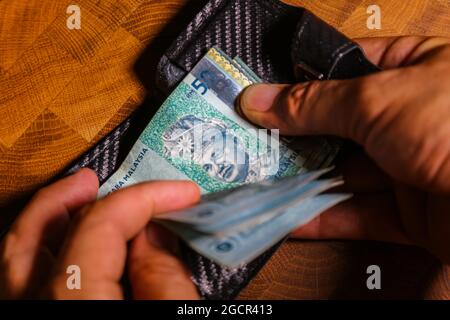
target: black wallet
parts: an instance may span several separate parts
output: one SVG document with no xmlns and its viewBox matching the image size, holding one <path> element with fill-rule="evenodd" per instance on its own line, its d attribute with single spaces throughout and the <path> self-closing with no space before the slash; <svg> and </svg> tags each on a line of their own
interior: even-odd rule
<svg viewBox="0 0 450 320">
<path fill-rule="evenodd" d="M 368 61 L 360 47 L 343 35 L 304 9 L 286 5 L 276 0 L 210 0 L 189 24 L 160 59 L 157 70 L 156 86 L 160 97 L 164 98 L 171 92 L 209 48 L 216 45 L 230 56 L 238 56 L 264 81 L 276 83 L 290 83 L 312 80 L 343 79 L 365 75 L 380 70 Z M 278 247 L 278 244 L 250 263 L 235 269 L 227 269 L 198 254 L 187 247 L 183 246 L 183 259 L 192 271 L 193 280 L 202 296 L 208 299 L 233 299 L 256 274 Z M 66 173 L 71 173 L 82 167 L 88 167 L 96 171 L 102 184 L 120 165 L 120 161 L 129 151 L 137 137 L 128 133 L 144 129 L 135 114 L 127 119 L 72 166 Z"/>
</svg>

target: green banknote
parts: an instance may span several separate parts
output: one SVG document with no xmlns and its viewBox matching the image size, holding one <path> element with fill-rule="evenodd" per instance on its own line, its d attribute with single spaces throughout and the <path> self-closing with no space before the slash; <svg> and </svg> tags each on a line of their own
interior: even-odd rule
<svg viewBox="0 0 450 320">
<path fill-rule="evenodd" d="M 199 186 L 204 194 L 233 188 L 245 184 L 291 176 L 301 171 L 315 169 L 327 166 L 338 150 L 338 146 L 324 138 L 306 138 L 291 140 L 280 139 L 276 131 L 269 132 L 256 127 L 241 118 L 235 110 L 235 100 L 246 86 L 262 81 L 239 58 L 231 59 L 217 48 L 211 48 L 176 88 L 163 104 L 145 129 L 121 166 L 100 188 L 99 197 L 133 184 L 144 181 L 176 179 L 195 181 Z"/>
</svg>

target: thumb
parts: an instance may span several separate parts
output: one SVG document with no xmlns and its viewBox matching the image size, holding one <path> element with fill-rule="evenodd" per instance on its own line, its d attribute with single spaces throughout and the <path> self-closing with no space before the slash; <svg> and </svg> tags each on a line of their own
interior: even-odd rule
<svg viewBox="0 0 450 320">
<path fill-rule="evenodd" d="M 238 109 L 242 115 L 255 124 L 271 129 L 279 129 L 281 134 L 288 135 L 334 135 L 354 140 L 363 145 L 373 125 L 385 112 L 390 102 L 395 102 L 397 96 L 406 96 L 400 89 L 407 90 L 402 85 L 411 81 L 407 72 L 396 68 L 420 63 L 424 58 L 430 58 L 429 54 L 438 48 L 448 45 L 449 40 L 445 38 L 429 37 L 364 38 L 358 41 L 371 61 L 389 70 L 359 78 L 344 80 L 313 81 L 292 85 L 278 85 L 260 84 L 251 86 L 244 90 L 239 101 Z"/>
<path fill-rule="evenodd" d="M 377 86 L 367 85 L 372 77 L 380 75 L 373 75 L 357 79 L 345 80 L 314 81 L 290 85 L 277 85 L 263 84 L 253 85 L 245 89 L 240 98 L 238 109 L 242 115 L 250 121 L 260 126 L 270 129 L 279 129 L 281 134 L 286 135 L 333 135 L 354 140 L 358 142 L 363 139 L 360 135 L 365 133 L 370 120 L 367 116 L 374 115 L 378 111 L 371 108 L 375 105 L 377 109 L 386 104 L 386 100 L 381 103 L 372 101 L 377 99 Z"/>
<path fill-rule="evenodd" d="M 185 300 L 200 299 L 195 286 L 191 280 L 189 272 L 185 267 L 171 252 L 176 245 L 177 240 L 174 236 L 158 225 L 150 224 L 146 232 L 142 231 L 133 241 L 131 245 L 129 257 L 129 275 L 134 299 Z"/>
</svg>

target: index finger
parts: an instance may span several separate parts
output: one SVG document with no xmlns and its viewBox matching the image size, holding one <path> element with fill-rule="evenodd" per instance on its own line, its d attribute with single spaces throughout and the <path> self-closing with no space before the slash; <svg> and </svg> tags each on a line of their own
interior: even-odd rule
<svg viewBox="0 0 450 320">
<path fill-rule="evenodd" d="M 95 199 L 98 188 L 98 180 L 94 172 L 88 169 L 82 169 L 77 173 L 67 177 L 51 185 L 41 189 L 33 198 L 19 216 L 1 243 L 1 265 L 2 277 L 6 279 L 0 284 L 2 292 L 8 292 L 10 299 L 30 295 L 39 284 L 44 281 L 48 271 L 48 267 L 52 264 L 53 256 L 49 253 L 54 253 L 64 237 L 70 218 L 70 213 L 78 208 Z"/>
<path fill-rule="evenodd" d="M 178 181 L 162 181 L 136 185 L 117 192 L 97 202 L 83 213 L 78 224 L 72 232 L 63 249 L 57 268 L 50 294 L 60 298 L 102 298 L 114 299 L 123 298 L 119 282 L 124 270 L 127 247 L 127 242 L 134 237 L 146 226 L 152 215 L 161 212 L 178 209 L 197 202 L 199 198 L 199 190 L 195 183 Z M 68 290 L 66 284 L 67 276 L 66 271 L 69 265 L 77 265 L 81 271 L 81 290 Z"/>
<path fill-rule="evenodd" d="M 42 244 L 39 240 L 42 239 L 47 246 L 53 247 L 57 241 L 61 241 L 61 233 L 63 228 L 60 228 L 61 224 L 65 224 L 70 218 L 70 212 L 77 209 L 89 202 L 95 200 L 98 189 L 98 180 L 96 175 L 91 169 L 81 169 L 80 171 L 39 190 L 25 208 L 12 226 L 9 233 L 14 235 L 20 243 L 22 249 L 30 249 Z"/>
</svg>

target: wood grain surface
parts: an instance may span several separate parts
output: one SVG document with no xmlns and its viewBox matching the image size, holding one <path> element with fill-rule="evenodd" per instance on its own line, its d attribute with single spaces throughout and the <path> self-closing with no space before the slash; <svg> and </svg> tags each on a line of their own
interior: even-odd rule
<svg viewBox="0 0 450 320">
<path fill-rule="evenodd" d="M 16 203 L 47 182 L 103 137 L 138 107 L 158 107 L 143 105 L 144 98 L 151 89 L 151 82 L 158 57 L 199 9 L 204 1 L 175 0 L 161 1 L 137 0 L 29 0 L 25 1 L 1 0 L 0 5 L 0 208 Z M 408 298 L 449 298 L 449 270 L 426 253 L 415 248 L 374 243 L 336 242 L 310 242 L 288 241 L 242 294 L 240 298 Z M 450 36 L 450 2 L 446 0 L 412 0 L 406 1 L 376 0 L 289 0 L 290 4 L 304 6 L 351 37 L 419 34 Z M 383 272 L 383 290 L 369 292 L 365 285 L 365 268 L 371 264 L 381 265 Z M 71 4 L 79 4 L 82 14 L 82 30 L 69 30 L 66 26 L 66 8 Z M 366 28 L 367 6 L 378 3 L 382 10 L 382 30 L 370 30 Z M 0 223 L 15 212 L 11 209 L 1 211 Z M 144 64 L 135 65 L 144 52 L 146 53 Z"/>
</svg>

